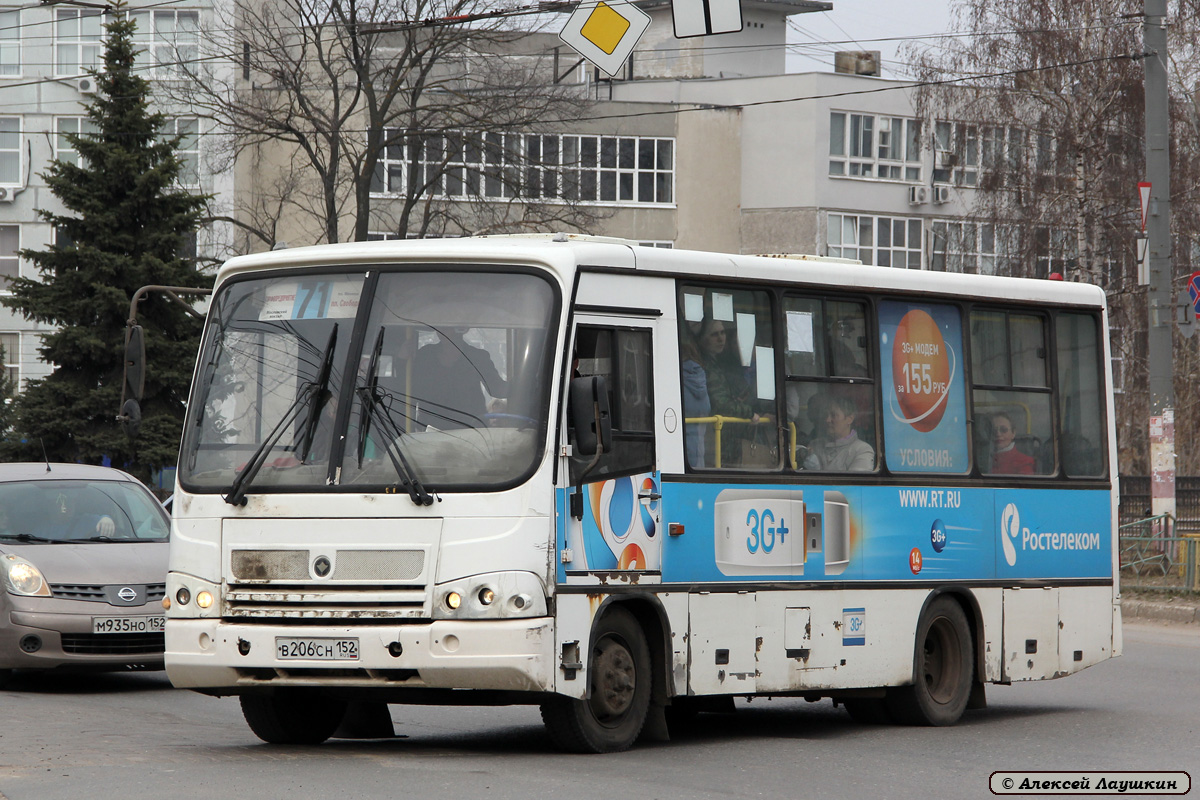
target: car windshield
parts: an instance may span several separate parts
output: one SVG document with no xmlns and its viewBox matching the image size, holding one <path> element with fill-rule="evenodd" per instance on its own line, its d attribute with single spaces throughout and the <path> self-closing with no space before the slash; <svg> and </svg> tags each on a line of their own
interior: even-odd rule
<svg viewBox="0 0 1200 800">
<path fill-rule="evenodd" d="M 215 299 L 204 341 L 181 454 L 180 479 L 183 486 L 198 492 L 293 491 L 329 485 L 379 490 L 398 486 L 421 502 L 427 491 L 482 490 L 510 487 L 531 471 L 543 449 L 548 419 L 552 326 L 558 304 L 556 289 L 546 278 L 530 271 L 424 269 L 272 276 L 230 281 Z"/>
<path fill-rule="evenodd" d="M 47 541 L 53 543 L 87 540 L 102 541 L 167 541 L 169 534 L 169 520 L 163 508 L 146 489 L 132 482 L 97 480 L 50 480 L 0 483 L 0 540 Z"/>
</svg>

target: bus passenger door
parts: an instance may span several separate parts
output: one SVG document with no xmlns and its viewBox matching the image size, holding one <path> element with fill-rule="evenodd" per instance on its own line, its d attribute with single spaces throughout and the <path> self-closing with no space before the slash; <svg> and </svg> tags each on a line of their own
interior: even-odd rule
<svg viewBox="0 0 1200 800">
<path fill-rule="evenodd" d="M 569 455 L 565 460 L 571 495 L 581 490 L 582 499 L 574 502 L 582 517 L 566 513 L 565 547 L 560 555 L 569 583 L 572 576 L 634 572 L 649 582 L 657 582 L 661 569 L 661 518 L 660 483 L 656 460 L 653 372 L 654 320 L 579 315 L 574 333 L 570 378 L 603 376 L 607 388 L 612 426 L 612 447 L 589 468 L 593 458 L 576 453 L 574 431 L 567 419 Z"/>
</svg>

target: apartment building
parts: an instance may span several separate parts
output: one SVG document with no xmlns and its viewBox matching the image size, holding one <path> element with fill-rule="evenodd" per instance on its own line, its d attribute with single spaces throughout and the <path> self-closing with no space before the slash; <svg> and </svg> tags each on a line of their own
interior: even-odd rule
<svg viewBox="0 0 1200 800">
<path fill-rule="evenodd" d="M 37 277 L 33 266 L 20 257 L 19 250 L 44 248 L 53 241 L 54 231 L 37 213 L 40 208 L 58 213 L 64 211 L 41 177 L 53 159 L 72 160 L 78 158 L 62 134 L 88 130 L 84 106 L 96 89 L 96 81 L 85 72 L 99 64 L 106 13 L 98 3 L 51 2 L 41 4 L 0 7 L 0 278 L 16 276 Z M 136 20 L 140 67 L 152 82 L 153 97 L 169 118 L 163 136 L 182 136 L 183 186 L 227 197 L 233 190 L 232 177 L 212 174 L 206 155 L 205 126 L 187 107 L 170 101 L 168 89 L 180 83 L 179 61 L 193 61 L 199 56 L 203 27 L 212 8 L 209 0 L 166 4 L 135 0 L 122 9 Z M 0 345 L 4 346 L 6 374 L 18 385 L 48 375 L 52 368 L 37 355 L 44 327 L 0 306 Z M 216 231 L 203 231 L 197 243 L 198 253 L 220 255 Z"/>
</svg>

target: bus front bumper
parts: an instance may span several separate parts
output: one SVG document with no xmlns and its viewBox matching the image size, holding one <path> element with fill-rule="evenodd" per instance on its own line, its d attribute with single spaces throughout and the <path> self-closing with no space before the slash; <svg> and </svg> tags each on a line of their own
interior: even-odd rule
<svg viewBox="0 0 1200 800">
<path fill-rule="evenodd" d="M 411 687 L 513 691 L 553 691 L 555 678 L 554 630 L 551 618 L 470 621 L 450 620 L 408 625 L 305 625 L 237 624 L 214 619 L 167 619 L 165 635 L 165 662 L 168 675 L 175 687 L 195 689 L 218 694 L 232 694 L 269 686 Z"/>
</svg>

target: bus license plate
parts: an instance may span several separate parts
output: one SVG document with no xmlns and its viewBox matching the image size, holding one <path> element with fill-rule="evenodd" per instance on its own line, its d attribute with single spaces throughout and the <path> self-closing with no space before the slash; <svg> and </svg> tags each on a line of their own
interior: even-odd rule
<svg viewBox="0 0 1200 800">
<path fill-rule="evenodd" d="M 165 616 L 122 616 L 120 617 L 92 617 L 93 634 L 153 633 L 164 632 Z"/>
<path fill-rule="evenodd" d="M 338 639 L 334 638 L 305 638 L 275 637 L 277 659 L 286 660 L 300 659 L 311 660 L 359 660 L 359 640 L 355 638 Z"/>
</svg>

